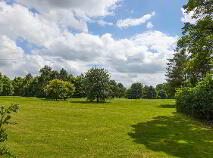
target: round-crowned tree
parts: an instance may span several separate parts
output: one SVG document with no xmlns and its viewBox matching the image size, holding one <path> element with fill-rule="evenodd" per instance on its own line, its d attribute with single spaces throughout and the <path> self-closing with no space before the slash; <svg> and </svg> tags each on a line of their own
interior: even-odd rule
<svg viewBox="0 0 213 158">
<path fill-rule="evenodd" d="M 69 82 L 56 79 L 51 81 L 50 81 L 46 87 L 45 85 L 44 91 L 46 95 L 47 98 L 56 99 L 56 100 L 61 99 L 67 100 L 65 99 L 70 98 L 73 94 L 75 90 L 75 89 L 72 83 Z"/>
<path fill-rule="evenodd" d="M 85 89 L 86 95 L 88 100 L 92 101 L 96 100 L 98 102 L 105 102 L 107 98 L 111 97 L 110 96 L 110 75 L 108 71 L 102 68 L 103 69 L 97 68 L 91 68 L 85 75 L 85 81 L 84 79 Z"/>
</svg>

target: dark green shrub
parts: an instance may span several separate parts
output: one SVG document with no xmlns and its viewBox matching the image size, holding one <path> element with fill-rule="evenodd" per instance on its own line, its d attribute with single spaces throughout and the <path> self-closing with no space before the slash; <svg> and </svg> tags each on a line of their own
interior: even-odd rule
<svg viewBox="0 0 213 158">
<path fill-rule="evenodd" d="M 194 117 L 202 119 L 213 120 L 213 83 L 212 76 L 210 75 L 208 75 L 204 80 L 198 83 L 196 87 L 191 88 L 187 87 L 178 89 L 176 94 L 177 102 L 177 112 L 183 113 L 188 115 Z"/>
</svg>

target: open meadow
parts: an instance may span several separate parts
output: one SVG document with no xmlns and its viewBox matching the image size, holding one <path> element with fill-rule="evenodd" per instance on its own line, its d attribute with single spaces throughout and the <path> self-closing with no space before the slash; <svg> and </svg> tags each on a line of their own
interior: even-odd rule
<svg viewBox="0 0 213 158">
<path fill-rule="evenodd" d="M 136 158 L 140 157 L 151 158 L 163 157 L 200 158 L 202 157 L 207 158 L 213 157 L 213 130 L 204 126 L 200 123 L 184 116 L 176 113 L 175 104 L 175 100 L 134 100 L 118 99 L 112 100 L 108 103 L 89 103 L 82 99 L 71 99 L 67 101 L 54 101 L 35 98 L 13 97 L 0 97 L 1 104 L 8 105 L 12 103 L 17 103 L 21 105 L 20 112 L 14 115 L 12 119 L 17 125 L 9 125 L 8 129 L 9 135 L 8 144 L 11 150 L 19 158 L 85 158 L 108 158 L 129 157 Z"/>
</svg>

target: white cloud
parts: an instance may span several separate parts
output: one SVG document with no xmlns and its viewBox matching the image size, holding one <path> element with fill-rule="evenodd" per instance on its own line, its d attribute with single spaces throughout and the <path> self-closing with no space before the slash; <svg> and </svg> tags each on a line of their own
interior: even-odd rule
<svg viewBox="0 0 213 158">
<path fill-rule="evenodd" d="M 146 26 L 148 29 L 151 29 L 155 26 L 150 22 L 148 22 Z"/>
<path fill-rule="evenodd" d="M 0 51 L 2 58 L 14 58 L 17 60 L 11 61 L 0 61 L 0 71 L 12 77 L 25 74 L 30 72 L 34 74 L 38 73 L 38 70 L 45 65 L 49 65 L 54 68 L 58 69 L 63 67 L 72 72 L 78 74 L 85 72 L 93 65 L 99 65 L 108 69 L 112 74 L 113 79 L 115 79 L 126 84 L 127 85 L 134 81 L 142 81 L 148 84 L 154 84 L 163 82 L 166 59 L 170 57 L 174 53 L 173 49 L 175 48 L 177 37 L 170 36 L 158 31 L 150 31 L 139 34 L 128 39 L 116 39 L 109 33 L 102 35 L 93 35 L 87 32 L 87 27 L 82 23 L 78 23 L 71 19 L 73 14 L 65 11 L 66 9 L 61 12 L 56 9 L 40 14 L 34 14 L 27 8 L 19 4 L 9 5 L 3 2 L 0 2 L 0 7 L 4 9 L 0 9 L 0 38 L 1 36 Z M 32 55 L 28 52 L 24 52 L 24 50 L 16 45 L 16 40 L 20 37 L 29 42 L 33 43 L 42 47 L 42 49 L 32 51 Z M 66 29 L 67 25 L 72 25 L 72 27 L 81 27 L 86 32 L 77 33 L 73 34 Z M 67 14 L 72 16 L 70 17 L 62 17 Z M 70 20 L 70 24 L 65 22 Z"/>
<path fill-rule="evenodd" d="M 183 16 L 181 19 L 182 22 L 187 23 L 188 22 L 192 24 L 196 24 L 197 20 L 197 19 L 192 18 L 194 14 L 194 12 L 192 11 L 188 13 L 185 13 L 187 12 L 183 9 L 185 8 L 181 8 L 181 9 Z"/>
<path fill-rule="evenodd" d="M 37 14 L 35 15 L 28 10 L 28 8 L 26 8 L 20 5 L 16 4 L 12 5 L 14 6 L 8 5 L 4 2 L 0 2 L 0 7 L 3 8 L 0 12 L 0 34 L 7 35 L 10 39 L 15 40 L 19 37 L 23 37 L 23 39 L 27 39 L 30 42 L 35 43 L 38 45 L 43 45 L 45 41 L 47 41 L 53 38 L 54 38 L 60 34 L 60 31 L 57 25 L 57 24 L 47 20 L 41 16 Z"/>
<path fill-rule="evenodd" d="M 113 10 L 119 5 L 120 0 L 87 0 L 82 2 L 81 0 L 37 0 L 18 0 L 20 3 L 25 5 L 31 8 L 35 8 L 41 12 L 44 12 L 52 10 L 71 10 L 75 12 L 80 14 L 84 14 L 86 16 L 93 17 L 111 15 L 109 14 L 113 14 Z"/>
<path fill-rule="evenodd" d="M 113 26 L 113 23 L 102 20 L 98 20 L 96 23 L 99 25 L 104 26 Z"/>
<path fill-rule="evenodd" d="M 139 18 L 134 18 L 136 19 L 130 18 L 129 18 L 122 20 L 117 21 L 117 24 L 116 25 L 120 28 L 128 28 L 128 27 L 141 25 L 145 23 L 149 20 L 154 16 L 155 16 L 155 12 L 151 12 L 153 13 L 147 14 Z"/>
</svg>

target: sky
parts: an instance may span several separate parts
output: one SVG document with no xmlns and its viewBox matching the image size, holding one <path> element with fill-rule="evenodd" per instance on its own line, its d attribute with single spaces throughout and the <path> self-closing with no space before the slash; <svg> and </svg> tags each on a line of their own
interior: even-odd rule
<svg viewBox="0 0 213 158">
<path fill-rule="evenodd" d="M 34 75 L 38 75 L 39 71 L 44 65 L 48 65 L 57 70 L 64 68 L 70 73 L 77 75 L 85 72 L 92 67 L 106 68 L 111 74 L 112 79 L 122 83 L 126 86 L 130 85 L 134 82 L 141 82 L 148 85 L 155 85 L 165 82 L 165 75 L 167 59 L 173 56 L 177 41 L 181 35 L 181 29 L 185 22 L 194 22 L 191 13 L 186 14 L 182 8 L 187 1 L 185 0 L 83 0 L 85 1 L 74 0 L 0 0 L 0 72 L 12 78 L 19 76 L 24 76 L 29 73 Z"/>
</svg>

